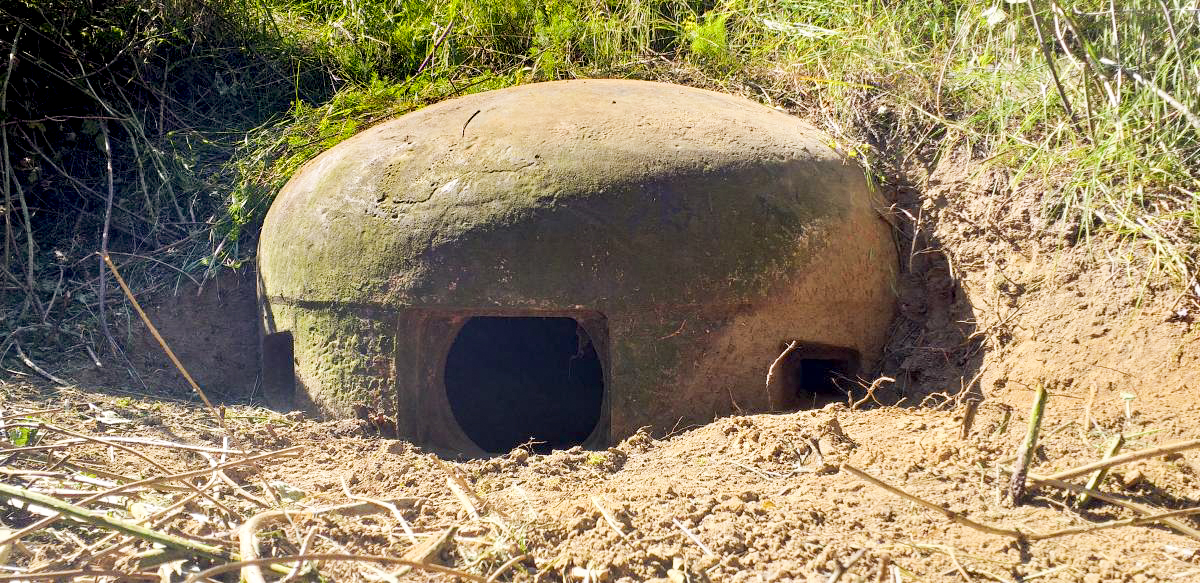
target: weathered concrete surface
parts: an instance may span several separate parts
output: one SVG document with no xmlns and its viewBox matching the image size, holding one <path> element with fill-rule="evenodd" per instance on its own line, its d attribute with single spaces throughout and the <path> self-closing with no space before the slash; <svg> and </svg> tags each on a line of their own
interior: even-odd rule
<svg viewBox="0 0 1200 583">
<path fill-rule="evenodd" d="M 258 255 L 265 332 L 291 331 L 295 337 L 297 396 L 324 412 L 345 416 L 354 402 L 370 403 L 398 416 L 401 433 L 418 441 L 454 443 L 461 437 L 447 420 L 438 367 L 458 325 L 470 314 L 600 314 L 610 417 L 599 440 L 625 436 L 642 426 L 671 427 L 679 421 L 706 421 L 733 409 L 764 410 L 768 402 L 762 381 L 783 340 L 798 340 L 856 350 L 868 366 L 876 358 L 892 315 L 896 255 L 888 227 L 877 215 L 861 170 L 828 148 L 825 135 L 796 118 L 736 97 L 691 88 L 639 81 L 587 80 L 528 85 L 450 100 L 374 127 L 338 145 L 305 166 L 279 194 L 264 224 Z"/>
</svg>

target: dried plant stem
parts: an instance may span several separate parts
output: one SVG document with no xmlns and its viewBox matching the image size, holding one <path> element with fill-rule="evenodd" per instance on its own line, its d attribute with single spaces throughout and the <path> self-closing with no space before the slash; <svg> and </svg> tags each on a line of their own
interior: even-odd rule
<svg viewBox="0 0 1200 583">
<path fill-rule="evenodd" d="M 246 564 L 241 573 L 241 578 L 249 583 L 261 583 L 265 581 L 260 568 L 261 563 L 254 562 L 259 556 L 257 532 L 270 522 L 281 519 L 288 519 L 290 515 L 309 515 L 313 516 L 325 514 L 359 515 L 386 510 L 388 506 L 382 506 L 374 501 L 366 501 L 316 509 L 272 510 L 257 514 L 243 523 L 238 532 L 240 558 L 245 559 Z M 387 505 L 394 507 L 398 505 L 411 506 L 418 500 L 406 498 L 386 501 Z M 284 573 L 290 572 L 284 568 Z"/>
<path fill-rule="evenodd" d="M 481 516 L 478 510 L 466 492 L 466 489 L 455 480 L 453 476 L 448 474 L 446 481 L 447 486 L 463 509 L 473 520 L 480 520 Z"/>
<path fill-rule="evenodd" d="M 452 526 L 406 551 L 403 559 L 422 564 L 430 564 L 437 561 L 439 556 L 450 547 L 458 531 L 458 526 Z M 411 571 L 413 567 L 405 565 L 401 567 L 391 574 L 394 578 L 401 578 Z"/>
<path fill-rule="evenodd" d="M 1195 507 L 1145 516 L 1119 520 L 1115 520 L 1102 523 L 1068 528 L 1048 533 L 1026 535 L 1026 540 L 1043 540 L 1107 529 L 1128 526 L 1136 526 L 1166 521 L 1172 519 L 1196 515 L 1200 515 L 1200 508 Z"/>
<path fill-rule="evenodd" d="M 32 221 L 28 205 L 19 182 L 13 172 L 10 159 L 7 125 L 3 125 L 0 129 L 0 154 L 3 158 L 3 171 L 0 179 L 3 183 L 5 226 L 5 237 L 4 272 L 8 273 L 9 257 L 12 252 L 10 241 L 14 243 L 9 215 L 12 210 L 12 191 L 15 190 L 21 211 L 26 240 L 25 296 L 18 320 L 23 317 L 31 306 L 35 307 L 38 313 L 44 313 L 37 296 L 34 273 L 35 269 L 35 245 L 32 230 Z M 24 24 L 19 24 L 11 45 L 4 81 L 0 89 L 0 118 L 7 118 L 7 91 L 17 59 L 17 47 Z"/>
<path fill-rule="evenodd" d="M 304 555 L 309 554 L 312 543 L 318 533 L 316 525 L 309 528 L 302 541 L 299 552 L 300 555 Z M 306 563 L 298 560 L 289 573 L 277 583 L 289 583 L 298 578 L 303 570 Z"/>
<path fill-rule="evenodd" d="M 0 131 L 3 135 L 3 150 L 0 155 L 3 155 L 3 172 L 0 178 L 3 182 L 4 204 L 4 219 L 5 223 L 4 242 L 3 269 L 7 272 L 12 251 L 11 246 L 13 239 L 10 212 L 12 206 L 10 178 L 11 174 L 7 138 L 7 125 L 0 126 Z M 23 25 L 18 25 L 7 60 L 7 67 L 3 82 L 0 86 L 0 114 L 6 114 L 0 117 L 6 117 L 7 109 L 7 90 L 16 62 L 16 55 L 18 43 L 23 29 Z"/>
<path fill-rule="evenodd" d="M 609 527 L 622 539 L 627 539 L 628 535 L 623 530 L 610 511 L 603 505 L 598 497 L 593 495 L 589 498 L 593 505 L 599 512 L 602 517 Z"/>
<path fill-rule="evenodd" d="M 447 485 L 467 511 L 475 518 L 479 518 L 478 508 L 487 512 L 492 513 L 504 519 L 509 518 L 506 514 L 483 499 L 459 474 L 455 468 L 447 465 L 435 457 L 434 461 L 447 477 Z M 507 525 L 503 525 L 504 530 L 511 532 Z"/>
<path fill-rule="evenodd" d="M 160 581 L 160 576 L 155 573 L 149 573 L 141 574 L 99 569 L 73 569 L 69 570 L 52 571 L 35 573 L 25 573 L 6 575 L 0 575 L 0 581 L 19 581 L 52 580 L 56 581 L 77 580 L 83 577 L 91 577 L 97 580 L 101 577 L 112 577 L 122 581 Z"/>
<path fill-rule="evenodd" d="M 63 407 L 54 407 L 56 408 L 51 408 L 27 411 L 25 412 L 0 415 L 0 422 L 1 422 L 24 417 L 29 417 L 46 414 L 55 413 L 63 411 Z"/>
<path fill-rule="evenodd" d="M 110 517 L 106 513 L 96 512 L 30 490 L 0 483 L 0 495 L 45 507 L 64 515 L 70 516 L 102 528 L 113 530 L 151 542 L 159 544 L 170 549 L 186 551 L 195 555 L 218 560 L 227 560 L 231 557 L 228 552 L 218 547 L 151 530 L 133 523 Z"/>
<path fill-rule="evenodd" d="M 1060 80 L 1054 58 L 1046 44 L 1041 28 L 1040 19 L 1034 6 L 1032 0 L 1025 0 L 1027 5 L 1037 38 L 1047 65 L 1058 93 L 1062 101 L 1063 107 L 1078 132 L 1083 133 L 1064 88 Z"/>
<path fill-rule="evenodd" d="M 886 583 L 891 564 L 891 556 L 885 553 L 880 557 L 877 574 L 875 579 L 875 583 Z"/>
<path fill-rule="evenodd" d="M 40 571 L 48 569 L 65 568 L 80 561 L 86 561 L 94 563 L 100 559 L 120 550 L 136 540 L 129 537 L 122 537 L 121 532 L 115 532 L 80 550 L 67 558 L 40 566 L 36 570 Z M 195 493 L 190 493 L 171 506 L 146 517 L 134 520 L 134 524 L 141 525 L 147 525 L 147 528 L 155 529 L 161 526 L 164 521 L 172 516 L 181 508 L 199 496 Z M 214 483 L 215 478 L 210 477 L 208 481 L 199 489 L 206 490 Z M 115 543 L 112 541 L 119 538 L 123 539 Z"/>
<path fill-rule="evenodd" d="M 1063 480 L 1087 474 L 1093 471 L 1147 458 L 1176 453 L 1200 447 L 1200 438 L 1162 446 L 1140 450 L 1101 460 L 1046 476 L 1045 479 L 1056 480 Z"/>
<path fill-rule="evenodd" d="M 239 561 L 217 566 L 191 575 L 184 583 L 196 583 L 223 573 L 239 570 L 246 566 L 303 561 L 346 561 L 369 562 L 402 565 L 424 571 L 454 576 L 470 581 L 482 583 L 488 583 L 485 578 L 441 565 L 422 563 L 392 557 L 368 555 L 358 555 L 338 553 L 317 553 L 306 555 L 296 555 Z"/>
<path fill-rule="evenodd" d="M 121 354 L 120 348 L 112 334 L 107 319 L 107 276 L 105 272 L 105 260 L 108 256 L 109 235 L 115 190 L 110 138 L 106 119 L 99 122 L 103 140 L 104 150 L 106 158 L 107 190 L 106 203 L 101 236 L 101 240 L 97 307 L 98 318 L 101 329 L 109 343 L 111 349 L 116 356 Z"/>
<path fill-rule="evenodd" d="M 430 51 L 417 68 L 417 74 L 421 73 L 432 61 L 439 47 L 448 36 L 454 27 L 458 15 L 457 11 L 451 18 L 446 28 L 431 46 Z"/>
<path fill-rule="evenodd" d="M 170 359 L 192 388 L 212 412 L 222 427 L 228 432 L 222 415 L 217 412 L 216 408 L 183 365 L 146 314 L 119 272 L 109 256 L 105 254 L 100 257 L 106 263 L 120 286 L 141 318 Z"/>
<path fill-rule="evenodd" d="M 960 439 L 966 440 L 970 434 L 981 400 L 972 398 L 966 400 L 960 432 Z"/>
<path fill-rule="evenodd" d="M 1100 63 L 1111 67 L 1130 77 L 1147 88 L 1156 96 L 1184 117 L 1188 124 L 1192 126 L 1196 133 L 1200 135 L 1200 118 L 1185 105 L 1150 80 L 1142 76 L 1135 70 L 1122 67 L 1118 62 L 1105 58 L 1101 58 Z"/>
<path fill-rule="evenodd" d="M 284 510 L 269 510 L 255 515 L 244 522 L 238 530 L 239 549 L 241 558 L 247 560 L 253 560 L 259 557 L 258 549 L 257 532 L 269 522 L 280 519 L 286 519 L 291 512 Z M 241 569 L 241 579 L 249 583 L 266 583 L 259 564 L 248 564 Z"/>
<path fill-rule="evenodd" d="M 861 548 L 853 554 L 845 564 L 835 561 L 836 567 L 834 571 L 829 578 L 827 583 L 837 583 L 852 567 L 858 563 L 865 554 L 867 550 L 866 548 Z"/>
<path fill-rule="evenodd" d="M 350 489 L 347 481 L 343 475 L 341 482 L 343 490 L 347 497 L 358 502 L 366 502 L 388 510 L 389 511 L 405 533 L 406 537 L 415 545 L 419 543 L 411 526 L 398 507 L 390 502 L 354 494 Z"/>
<path fill-rule="evenodd" d="M 40 424 L 40 427 L 81 439 L 121 450 L 142 460 L 161 472 L 169 472 L 168 468 L 158 463 L 148 456 L 130 447 L 104 439 L 83 434 L 48 424 Z M 211 502 L 218 508 L 225 512 L 230 516 L 237 516 L 233 511 L 217 500 L 209 496 L 201 490 L 186 480 L 181 480 L 184 485 Z"/>
<path fill-rule="evenodd" d="M 1018 531 L 993 527 L 973 521 L 958 513 L 937 504 L 927 501 L 888 484 L 853 466 L 845 464 L 842 469 L 861 479 L 870 483 L 888 492 L 941 514 L 953 522 L 985 533 L 1019 539 L 1023 539 L 1026 535 Z"/>
<path fill-rule="evenodd" d="M 166 441 L 148 438 L 117 436 L 106 436 L 102 439 L 106 442 L 138 445 L 213 454 L 241 454 L 245 452 L 230 449 Z M 89 442 L 89 439 L 75 438 L 41 446 L 48 449 L 58 449 Z M 54 431 L 56 427 L 36 422 L 21 422 L 8 425 L 12 428 L 21 426 L 36 427 L 40 425 L 43 429 Z M 11 416 L 8 418 L 28 416 L 32 413 Z M 7 451 L 16 452 L 15 448 L 9 449 L 0 449 L 0 452 Z M 61 411 L 61 409 L 46 410 L 52 412 Z M 25 448 L 19 448 L 22 452 L 31 450 Z"/>
<path fill-rule="evenodd" d="M 1124 435 L 1118 434 L 1111 441 L 1103 457 L 1105 460 L 1110 459 L 1117 454 L 1124 443 Z M 1096 490 L 1102 482 L 1107 473 L 1107 468 L 1102 468 L 1095 471 L 1086 483 L 1085 488 L 1089 490 Z M 1079 496 L 1076 502 L 1076 507 L 1081 509 L 1086 507 L 1091 501 L 1090 495 L 1085 492 Z"/>
<path fill-rule="evenodd" d="M 98 493 L 88 498 L 81 500 L 78 504 L 85 504 L 114 494 L 143 486 L 171 481 L 184 481 L 196 495 L 208 497 L 201 489 L 190 483 L 187 479 L 206 475 L 219 470 L 257 462 L 266 459 L 299 452 L 303 446 L 293 446 L 293 447 L 257 455 L 208 468 L 142 480 L 123 484 Z M 29 533 L 45 527 L 57 520 L 59 516 L 53 516 L 45 518 L 9 535 L 0 541 L 0 546 L 18 539 Z"/>
<path fill-rule="evenodd" d="M 695 544 L 709 557 L 718 557 L 718 555 L 709 547 L 705 544 L 681 522 L 673 517 L 672 521 L 677 528 L 689 539 Z"/>
<path fill-rule="evenodd" d="M 1008 493 L 1014 505 L 1021 505 L 1026 492 L 1026 478 L 1036 445 L 1041 423 L 1048 394 L 1044 384 L 1039 383 L 1032 406 L 1026 436 L 1021 445 L 1013 468 Z"/>
<path fill-rule="evenodd" d="M 777 358 L 769 366 L 766 378 L 766 389 L 768 401 L 768 409 L 773 412 L 777 410 L 775 400 L 776 392 L 780 393 L 783 391 L 777 391 L 779 368 L 786 357 L 798 347 L 798 342 L 792 340 L 785 348 Z"/>
<path fill-rule="evenodd" d="M 530 555 L 526 554 L 520 554 L 508 560 L 495 570 L 487 579 L 487 583 L 492 583 L 514 566 L 528 559 Z"/>
<path fill-rule="evenodd" d="M 895 378 L 884 376 L 882 376 L 875 379 L 868 387 L 865 395 L 860 399 L 851 405 L 851 409 L 854 410 L 865 404 L 866 401 L 871 400 L 875 401 L 878 405 L 882 406 L 882 404 L 875 398 L 874 393 L 884 382 L 895 382 Z"/>
<path fill-rule="evenodd" d="M 230 429 L 227 424 L 222 411 L 218 410 L 186 369 L 146 314 L 108 254 L 103 254 L 102 258 L 112 272 L 114 277 L 144 323 L 172 362 L 213 415 L 224 432 L 235 446 L 244 453 L 246 452 L 239 439 Z M 268 493 L 272 491 L 268 487 Z"/>
<path fill-rule="evenodd" d="M 1118 497 L 1094 490 L 1090 490 L 1070 483 L 1031 474 L 1029 479 L 1040 485 L 1055 487 L 1078 493 L 1085 493 L 1096 499 L 1126 508 L 1142 515 L 1152 515 L 1158 513 L 1156 509 Z M 1200 542 L 1200 531 L 1186 523 L 1175 518 L 1166 518 L 1161 521 L 1169 527 Z"/>
<path fill-rule="evenodd" d="M 59 386 L 69 386 L 69 383 L 57 377 L 51 373 L 45 370 L 32 361 L 23 350 L 19 342 L 14 340 L 13 345 L 21 361 L 34 372 Z"/>
<path fill-rule="evenodd" d="M 25 289 L 26 293 L 21 310 L 21 318 L 32 305 L 39 313 L 43 312 L 36 292 L 35 275 L 35 258 L 36 252 L 32 228 L 32 217 L 19 181 L 12 173 L 11 166 L 8 160 L 9 152 L 7 134 L 6 130 L 0 132 L 0 143 L 2 143 L 2 154 L 4 158 L 4 179 L 6 184 L 10 184 L 15 191 L 21 211 L 26 240 Z M 6 205 L 6 215 L 11 204 L 11 198 Z"/>
<path fill-rule="evenodd" d="M 1092 421 L 1091 411 L 1097 395 L 1097 389 L 1095 385 L 1092 385 L 1089 390 L 1088 398 L 1085 405 L 1082 423 L 1080 430 L 1080 438 L 1084 443 L 1088 443 L 1087 434 L 1091 427 Z"/>
</svg>

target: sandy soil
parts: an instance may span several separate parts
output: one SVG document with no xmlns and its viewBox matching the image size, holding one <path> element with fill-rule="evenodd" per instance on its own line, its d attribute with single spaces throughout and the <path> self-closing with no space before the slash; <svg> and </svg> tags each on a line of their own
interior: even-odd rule
<svg viewBox="0 0 1200 583">
<path fill-rule="evenodd" d="M 258 472 L 230 470 L 229 475 L 253 496 L 262 498 L 264 478 L 278 492 L 301 497 L 291 507 L 321 508 L 355 501 L 347 496 L 415 500 L 400 512 L 413 536 L 389 513 L 350 517 L 296 513 L 295 528 L 274 526 L 264 546 L 277 555 L 295 554 L 310 531 L 308 550 L 403 557 L 419 542 L 456 528 L 437 560 L 486 577 L 515 557 L 521 557 L 498 580 L 722 580 L 735 581 L 830 580 L 842 569 L 841 580 L 1187 581 L 1200 579 L 1200 541 L 1159 525 L 1127 526 L 1030 541 L 983 532 L 956 523 L 850 474 L 846 463 L 913 495 L 987 525 L 1035 536 L 1134 516 L 1130 511 L 1099 503 L 1079 512 L 1060 488 L 1035 488 L 1021 507 L 1004 502 L 1013 451 L 1023 434 L 1025 413 L 991 400 L 981 406 L 967 438 L 962 438 L 962 410 L 936 406 L 855 410 L 838 403 L 816 411 L 726 418 L 661 439 L 639 434 L 605 451 L 571 450 L 536 456 L 522 449 L 494 459 L 446 463 L 403 442 L 378 438 L 368 423 L 357 421 L 319 423 L 245 407 L 227 408 L 228 422 L 244 446 L 257 452 L 300 445 L 301 455 L 265 461 Z M 1108 436 L 1125 433 L 1129 451 L 1194 437 L 1200 407 L 1146 408 L 1103 390 L 1085 411 L 1070 395 L 1055 392 L 1050 399 L 1033 473 L 1045 476 L 1098 458 Z M 179 443 L 222 446 L 222 432 L 202 407 L 59 388 L 36 402 L 17 398 L 32 387 L 5 384 L 5 413 L 48 405 L 64 410 L 40 416 L 49 423 L 105 438 L 136 435 Z M 1195 506 L 1200 497 L 1200 450 L 1137 461 L 1114 469 L 1102 489 L 1162 510 Z M 166 521 L 159 529 L 236 548 L 236 526 L 262 509 L 226 486 L 217 486 L 213 496 L 234 511 L 225 517 L 210 503 L 197 501 Z M 97 529 L 75 525 L 26 539 L 8 563 L 25 567 L 69 555 L 101 537 Z M 68 447 L 72 461 L 126 477 L 154 474 L 144 461 L 117 450 L 87 444 Z M 131 444 L 171 471 L 207 466 L 202 454 Z M 360 563 L 328 563 L 320 572 L 337 581 L 387 579 Z M 152 491 L 135 499 L 161 508 L 182 495 L 178 492 Z M 34 518 L 11 508 L 0 513 L 4 524 L 18 528 Z M 84 563 L 133 572 L 129 564 L 102 558 Z M 4 464 L 10 470 L 38 467 L 30 459 L 14 456 Z M 118 501 L 116 508 L 131 509 L 133 497 Z M 452 475 L 463 481 L 456 495 Z M 24 481 L 10 474 L 5 483 Z"/>
</svg>

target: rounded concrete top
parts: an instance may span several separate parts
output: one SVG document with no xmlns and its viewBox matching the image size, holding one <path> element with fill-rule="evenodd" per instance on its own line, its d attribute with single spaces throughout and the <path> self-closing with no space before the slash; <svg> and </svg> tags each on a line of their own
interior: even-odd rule
<svg viewBox="0 0 1200 583">
<path fill-rule="evenodd" d="M 754 300 L 839 256 L 865 257 L 885 226 L 874 214 L 862 171 L 830 149 L 826 135 L 794 117 L 737 97 L 681 86 L 629 80 L 577 80 L 526 85 L 449 100 L 373 127 L 337 145 L 304 166 L 280 192 L 267 217 L 260 242 L 259 265 L 267 297 L 399 307 L 412 306 L 518 309 L 603 309 L 679 305 L 743 304 Z M 830 239 L 829 232 L 845 232 L 873 228 L 871 236 Z"/>
</svg>

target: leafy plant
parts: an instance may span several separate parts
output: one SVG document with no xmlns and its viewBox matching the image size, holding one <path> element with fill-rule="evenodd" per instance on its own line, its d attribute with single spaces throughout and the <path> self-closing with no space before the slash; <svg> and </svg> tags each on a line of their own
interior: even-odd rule
<svg viewBox="0 0 1200 583">
<path fill-rule="evenodd" d="M 7 436 L 10 443 L 15 447 L 24 447 L 36 445 L 39 431 L 37 427 L 21 426 L 7 429 Z"/>
<path fill-rule="evenodd" d="M 684 30 L 687 38 L 690 53 L 701 61 L 716 64 L 728 63 L 732 58 L 726 32 L 728 14 L 718 13 L 710 11 L 699 20 L 690 19 L 684 23 Z"/>
</svg>

